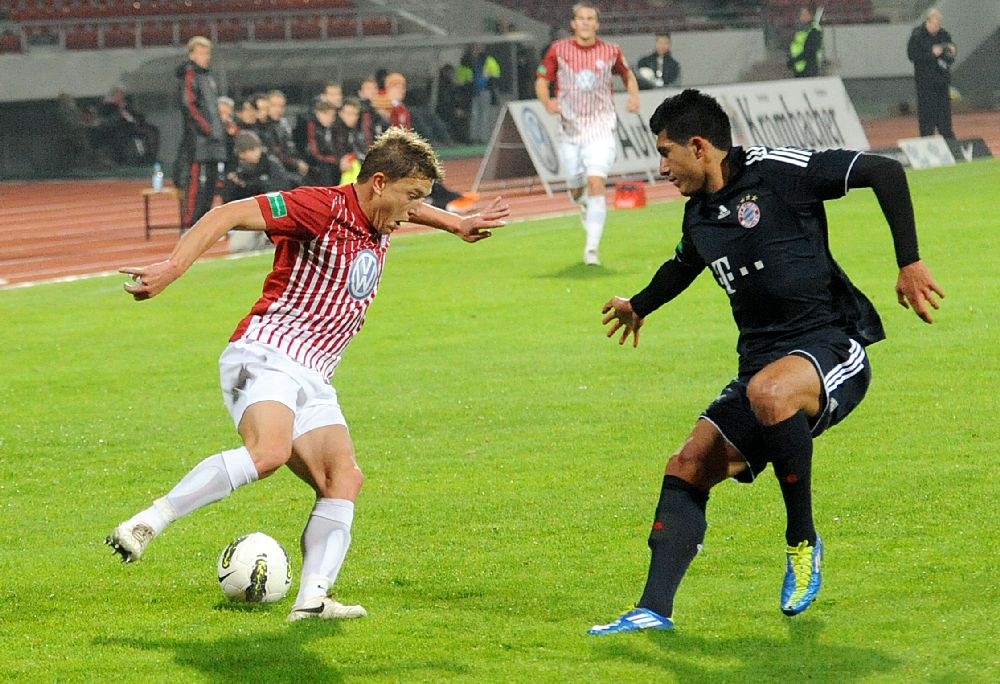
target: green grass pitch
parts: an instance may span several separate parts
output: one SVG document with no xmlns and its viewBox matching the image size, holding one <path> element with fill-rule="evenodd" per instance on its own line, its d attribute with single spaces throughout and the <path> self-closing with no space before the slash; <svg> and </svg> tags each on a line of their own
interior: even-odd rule
<svg viewBox="0 0 1000 684">
<path fill-rule="evenodd" d="M 605 339 L 599 309 L 612 294 L 630 295 L 644 285 L 678 240 L 681 202 L 610 212 L 600 269 L 577 266 L 584 239 L 575 216 L 512 224 L 481 245 L 467 245 L 445 234 L 399 236 L 389 255 L 379 298 L 334 380 L 368 480 L 359 503 L 351 550 L 336 589 L 343 601 L 364 603 L 371 616 L 348 623 L 284 623 L 292 596 L 269 609 L 241 610 L 226 604 L 214 578 L 216 555 L 235 535 L 262 529 L 287 545 L 298 575 L 298 536 L 311 504 L 311 493 L 286 470 L 172 526 L 136 565 L 121 566 L 101 542 L 114 525 L 170 488 L 197 460 L 238 443 L 219 396 L 216 361 L 228 335 L 258 294 L 267 257 L 201 262 L 160 298 L 138 305 L 121 291 L 122 276 L 0 291 L 0 513 L 0 680 L 24 682 L 166 682 L 294 681 L 299 682 L 718 682 L 811 680 L 837 682 L 991 682 L 1000 680 L 997 506 L 998 258 L 997 193 L 1000 161 L 910 173 L 924 257 L 948 295 L 933 327 L 896 305 L 891 240 L 872 193 L 861 190 L 828 205 L 835 256 L 882 313 L 890 338 L 870 349 L 875 375 L 868 398 L 847 421 L 818 440 L 814 468 L 816 521 L 827 545 L 824 588 L 811 610 L 791 620 L 777 610 L 783 563 L 783 514 L 778 489 L 769 474 L 752 486 L 723 483 L 710 498 L 707 540 L 678 595 L 675 632 L 593 639 L 585 629 L 609 620 L 639 597 L 649 556 L 645 543 L 665 460 L 684 438 L 697 415 L 735 371 L 735 332 L 724 296 L 706 273 L 686 293 L 648 319 L 638 350 Z"/>
</svg>

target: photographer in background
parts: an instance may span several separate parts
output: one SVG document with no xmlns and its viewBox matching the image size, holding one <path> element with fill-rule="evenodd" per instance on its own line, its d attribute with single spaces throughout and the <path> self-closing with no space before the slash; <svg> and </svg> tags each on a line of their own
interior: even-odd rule
<svg viewBox="0 0 1000 684">
<path fill-rule="evenodd" d="M 952 111 L 950 97 L 950 70 L 957 54 L 957 49 L 949 33 L 942 27 L 943 15 L 937 8 L 931 8 L 926 12 L 924 22 L 913 30 L 907 46 L 907 57 L 914 65 L 919 133 L 920 137 L 932 135 L 936 131 L 945 138 L 955 138 L 952 126 Z"/>
</svg>

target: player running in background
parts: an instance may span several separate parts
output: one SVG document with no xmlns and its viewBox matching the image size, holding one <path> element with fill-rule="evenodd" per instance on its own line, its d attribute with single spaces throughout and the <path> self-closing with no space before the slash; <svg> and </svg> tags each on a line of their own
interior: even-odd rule
<svg viewBox="0 0 1000 684">
<path fill-rule="evenodd" d="M 828 428 L 844 419 L 864 397 L 871 377 L 865 346 L 885 338 L 880 318 L 869 300 L 854 287 L 829 253 L 824 201 L 839 198 L 852 188 L 872 187 L 892 234 L 899 274 L 896 287 L 899 304 L 912 309 L 928 324 L 943 294 L 919 256 L 913 210 L 904 170 L 896 160 L 849 150 L 815 151 L 795 148 L 731 147 L 730 120 L 713 98 L 691 89 L 662 102 L 649 121 L 661 156 L 660 171 L 687 198 L 681 237 L 673 257 L 662 265 L 645 289 L 628 299 L 614 297 L 603 306 L 609 338 L 621 330 L 620 345 L 631 336 L 636 347 L 645 317 L 682 292 L 707 267 L 727 294 L 738 329 L 739 374 L 706 409 L 679 451 L 669 459 L 648 542 L 652 553 L 645 589 L 636 607 L 609 624 L 592 627 L 590 634 L 601 635 L 646 629 L 671 629 L 675 592 L 704 539 L 709 490 L 728 476 L 750 483 L 771 462 L 787 508 L 786 569 L 779 608 L 787 615 L 796 615 L 809 607 L 820 587 L 823 544 L 813 525 L 811 493 L 812 440 Z"/>
<path fill-rule="evenodd" d="M 120 269 L 134 278 L 124 289 L 138 301 L 156 296 L 187 270 L 193 262 L 231 229 L 267 231 L 275 245 L 274 268 L 265 280 L 262 296 L 237 327 L 220 359 L 222 394 L 244 444 L 240 447 L 210 456 L 197 465 L 167 494 L 115 528 L 106 541 L 127 562 L 140 560 L 148 543 L 172 522 L 286 466 L 314 489 L 317 498 L 301 537 L 303 560 L 300 588 L 289 621 L 308 617 L 353 618 L 367 614 L 361 606 L 344 605 L 328 596 L 348 550 L 355 505 L 363 481 L 345 419 L 330 380 L 346 348 L 362 326 L 368 308 L 376 294 L 391 235 L 406 220 L 449 231 L 470 243 L 489 238 L 493 227 L 503 226 L 510 208 L 498 198 L 482 213 L 462 218 L 423 202 L 442 172 L 432 148 L 417 134 L 394 127 L 379 137 L 368 152 L 355 183 L 337 187 L 304 187 L 231 202 L 209 212 L 183 236 L 168 259 L 143 268 Z"/>
<path fill-rule="evenodd" d="M 617 147 L 615 132 L 617 121 L 612 89 L 614 75 L 619 75 L 628 90 L 627 110 L 634 113 L 639 111 L 639 90 L 637 81 L 618 45 L 598 39 L 599 13 L 595 5 L 589 2 L 578 2 L 572 7 L 572 36 L 554 41 L 547 50 L 537 70 L 535 93 L 550 114 L 559 115 L 561 120 L 560 155 L 564 176 L 572 199 L 580 206 L 586 239 L 583 261 L 589 265 L 600 265 L 599 249 L 607 214 L 605 191 L 606 180 L 615 160 Z M 554 80 L 556 84 L 556 97 L 550 96 L 550 84 Z"/>
</svg>

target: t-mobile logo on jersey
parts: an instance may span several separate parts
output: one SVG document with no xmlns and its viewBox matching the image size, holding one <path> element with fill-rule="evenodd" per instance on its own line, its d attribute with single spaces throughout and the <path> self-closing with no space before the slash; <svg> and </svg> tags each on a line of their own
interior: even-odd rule
<svg viewBox="0 0 1000 684">
<path fill-rule="evenodd" d="M 748 276 L 752 269 L 744 265 L 738 269 L 734 270 L 730 265 L 728 257 L 721 257 L 710 264 L 718 282 L 726 291 L 730 295 L 735 294 L 736 290 L 731 287 L 737 274 L 742 277 Z M 764 263 L 760 260 L 753 262 L 752 267 L 753 271 L 761 271 L 764 267 Z"/>
</svg>

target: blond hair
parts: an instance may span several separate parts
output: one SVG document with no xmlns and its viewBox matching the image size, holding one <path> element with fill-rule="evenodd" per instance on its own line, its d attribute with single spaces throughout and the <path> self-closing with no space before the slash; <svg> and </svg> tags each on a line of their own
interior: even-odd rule
<svg viewBox="0 0 1000 684">
<path fill-rule="evenodd" d="M 366 181 L 376 173 L 383 173 L 389 182 L 408 178 L 420 178 L 435 181 L 443 179 L 443 171 L 436 153 L 428 142 L 414 131 L 394 125 L 378 136 L 366 154 L 357 178 L 358 183 Z"/>
<path fill-rule="evenodd" d="M 203 36 L 198 35 L 190 38 L 187 43 L 187 48 L 188 54 L 192 53 L 196 47 L 202 47 L 211 48 L 212 44 L 211 40 Z"/>
</svg>

